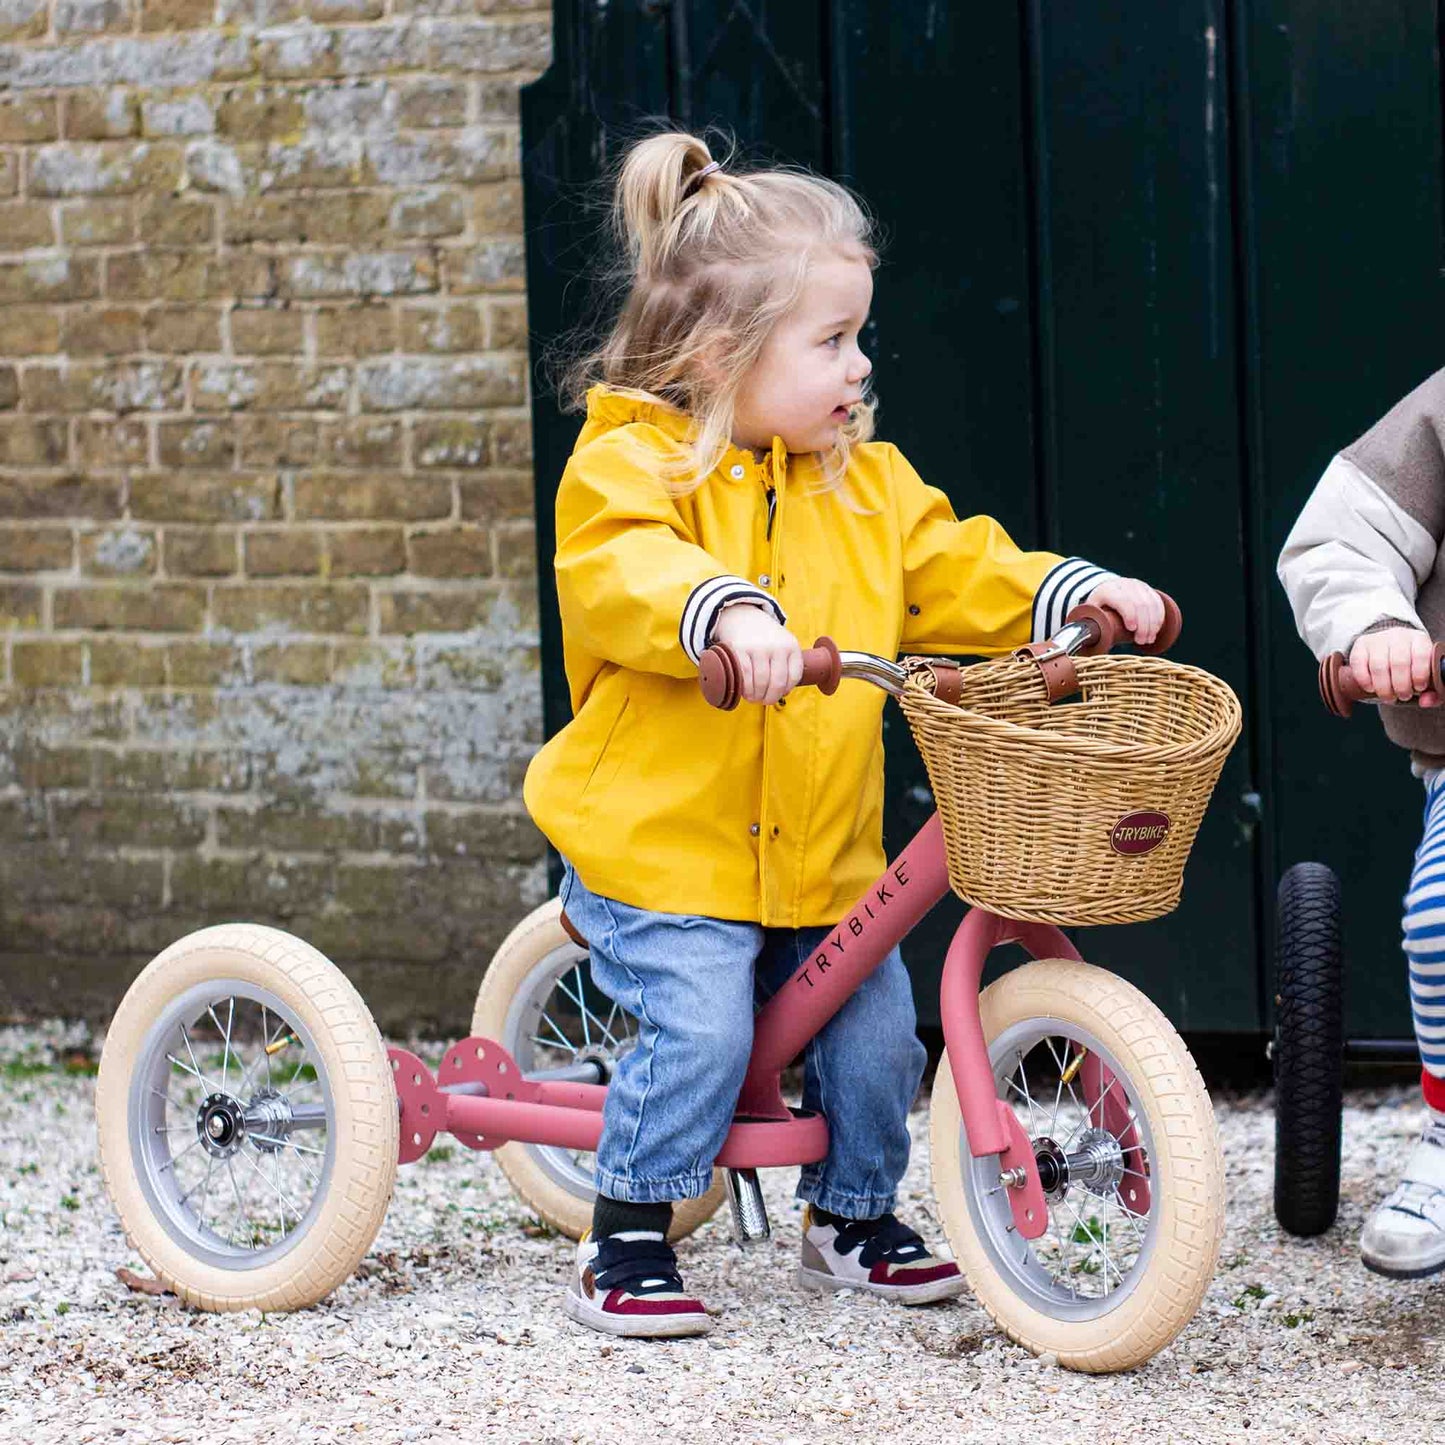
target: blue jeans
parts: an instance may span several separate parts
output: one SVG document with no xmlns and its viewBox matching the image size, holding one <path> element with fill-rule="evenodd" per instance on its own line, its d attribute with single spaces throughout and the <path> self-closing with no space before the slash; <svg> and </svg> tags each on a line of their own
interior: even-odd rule
<svg viewBox="0 0 1445 1445">
<path fill-rule="evenodd" d="M 609 1199 L 662 1203 L 704 1194 L 710 1186 L 713 1163 L 727 1134 L 751 1050 L 753 1012 L 812 954 L 828 928 L 791 929 L 642 910 L 589 892 L 568 865 L 560 894 L 568 916 L 590 945 L 592 979 L 638 1024 L 638 1043 L 620 1061 L 607 1093 L 603 1132 L 596 1156 L 596 1186 Z M 825 1160 L 802 1168 L 797 1197 L 847 1218 L 869 1219 L 891 1210 L 909 1157 L 907 1114 L 921 1080 L 927 1054 L 917 1038 L 910 983 L 898 949 L 893 950 L 806 1047 L 803 1106 L 827 1118 L 831 1145 Z"/>
</svg>

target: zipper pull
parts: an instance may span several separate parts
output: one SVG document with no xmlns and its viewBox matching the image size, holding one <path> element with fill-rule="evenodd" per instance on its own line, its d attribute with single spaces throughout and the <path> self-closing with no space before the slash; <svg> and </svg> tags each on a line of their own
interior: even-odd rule
<svg viewBox="0 0 1445 1445">
<path fill-rule="evenodd" d="M 777 497 L 776 488 L 772 485 L 768 485 L 766 489 L 767 507 L 767 520 L 765 536 L 765 540 L 771 540 L 776 513 Z"/>
</svg>

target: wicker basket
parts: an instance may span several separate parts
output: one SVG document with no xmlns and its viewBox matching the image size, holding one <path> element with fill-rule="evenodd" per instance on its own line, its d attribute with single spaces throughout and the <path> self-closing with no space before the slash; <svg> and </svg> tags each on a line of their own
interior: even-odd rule
<svg viewBox="0 0 1445 1445">
<path fill-rule="evenodd" d="M 943 702 L 917 684 L 905 688 L 901 702 L 928 771 L 943 829 L 951 888 L 964 900 L 1010 918 L 1073 925 L 1138 922 L 1160 916 L 1177 906 L 1183 869 L 1214 785 L 1242 725 L 1239 702 L 1229 686 L 1205 671 L 1159 658 L 1107 655 L 1075 660 L 1082 691 L 1078 698 L 1050 706 L 1033 662 L 1011 658 L 964 668 L 959 705 Z"/>
</svg>

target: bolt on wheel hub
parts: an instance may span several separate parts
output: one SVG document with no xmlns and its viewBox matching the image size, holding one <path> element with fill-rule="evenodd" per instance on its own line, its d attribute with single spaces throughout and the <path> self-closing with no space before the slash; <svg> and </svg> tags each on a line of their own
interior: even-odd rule
<svg viewBox="0 0 1445 1445">
<path fill-rule="evenodd" d="M 198 1138 L 209 1154 L 217 1158 L 229 1158 L 239 1150 L 246 1134 L 246 1119 L 237 1100 L 228 1095 L 215 1093 L 203 1100 L 197 1111 L 196 1130 Z"/>
</svg>

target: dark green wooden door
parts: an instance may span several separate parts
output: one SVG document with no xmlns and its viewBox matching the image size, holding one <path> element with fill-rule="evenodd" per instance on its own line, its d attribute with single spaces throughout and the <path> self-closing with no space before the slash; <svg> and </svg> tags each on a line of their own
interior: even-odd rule
<svg viewBox="0 0 1445 1445">
<path fill-rule="evenodd" d="M 1184 1029 L 1253 1031 L 1268 1022 L 1267 937 L 1274 875 L 1295 856 L 1322 856 L 1344 871 L 1359 975 L 1387 981 L 1350 1013 L 1354 1033 L 1408 1033 L 1393 924 L 1419 798 L 1370 717 L 1348 729 L 1319 714 L 1309 657 L 1290 628 L 1272 565 L 1291 517 L 1331 453 L 1429 369 L 1441 253 L 1439 117 L 1433 6 L 1406 4 L 1044 6 L 1041 0 L 968 7 L 861 0 L 557 3 L 557 61 L 523 101 L 531 319 L 537 355 L 591 304 L 577 278 L 595 253 L 597 177 L 648 115 L 730 130 L 750 156 L 801 162 L 853 184 L 883 221 L 888 237 L 869 337 L 886 435 L 965 513 L 995 514 L 1021 543 L 1079 553 L 1174 591 L 1187 617 L 1180 655 L 1225 677 L 1241 695 L 1248 721 L 1198 839 L 1179 911 L 1150 925 L 1088 933 L 1081 948 L 1141 984 Z M 548 732 L 568 717 L 550 574 L 552 493 L 577 427 L 539 383 L 534 401 Z M 888 841 L 896 847 L 930 812 L 926 783 L 901 719 L 890 711 Z M 936 1020 L 934 983 L 957 908 L 944 904 L 906 948 L 925 1022 Z M 1342 825 L 1328 796 L 1347 787 L 1389 803 Z"/>
</svg>

